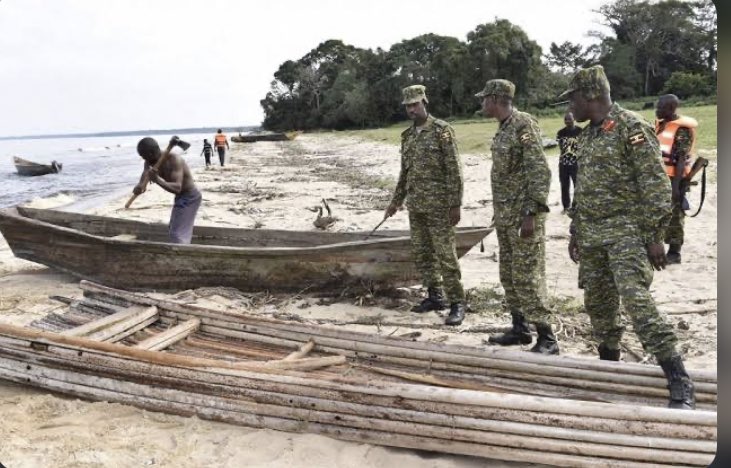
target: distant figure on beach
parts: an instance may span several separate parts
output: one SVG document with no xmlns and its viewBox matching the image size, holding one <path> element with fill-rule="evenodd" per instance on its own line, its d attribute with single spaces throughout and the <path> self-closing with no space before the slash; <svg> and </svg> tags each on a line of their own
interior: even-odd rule
<svg viewBox="0 0 731 468">
<path fill-rule="evenodd" d="M 218 129 L 217 133 L 215 136 L 214 144 L 217 150 L 219 156 L 220 164 L 223 167 L 225 163 L 225 156 L 226 150 L 230 148 L 228 140 L 225 134 L 222 133 L 222 129 Z"/>
<path fill-rule="evenodd" d="M 204 156 L 205 160 L 206 167 L 210 167 L 211 163 L 211 157 L 213 153 L 213 148 L 211 144 L 209 143 L 207 139 L 204 139 L 203 144 L 203 148 L 201 154 L 202 155 Z"/>
<path fill-rule="evenodd" d="M 665 233 L 664 242 L 670 245 L 666 254 L 668 263 L 676 264 L 681 263 L 681 248 L 684 242 L 684 227 L 685 211 L 688 207 L 686 192 L 690 188 L 688 184 L 683 184 L 683 180 L 690 173 L 691 163 L 694 153 L 698 123 L 695 119 L 676 113 L 680 103 L 679 98 L 671 93 L 660 97 L 656 106 L 656 116 L 655 129 L 659 142 L 663 160 L 664 169 L 670 180 L 672 193 L 672 213 L 670 221 Z"/>
<path fill-rule="evenodd" d="M 190 170 L 181 155 L 183 151 L 177 146 L 171 149 L 169 157 L 158 170 L 153 167 L 161 157 L 162 153 L 160 147 L 155 139 L 148 137 L 139 140 L 136 151 L 145 161 L 144 169 L 139 182 L 133 191 L 136 196 L 140 194 L 146 189 L 143 185 L 147 174 L 149 176 L 149 180 L 157 184 L 165 190 L 175 195 L 174 203 L 171 214 L 169 225 L 169 237 L 171 243 L 187 244 L 191 243 L 193 228 L 196 215 L 202 200 L 202 196 L 195 184 Z"/>
<path fill-rule="evenodd" d="M 567 112 L 564 117 L 565 127 L 558 131 L 557 136 L 557 140 L 560 148 L 559 167 L 559 179 L 561 190 L 561 198 L 563 209 L 562 214 L 567 214 L 572 205 L 570 192 L 572 185 L 575 189 L 576 184 L 577 170 L 577 163 L 575 155 L 577 138 L 582 129 L 581 127 L 575 125 L 575 120 L 571 112 Z"/>
</svg>

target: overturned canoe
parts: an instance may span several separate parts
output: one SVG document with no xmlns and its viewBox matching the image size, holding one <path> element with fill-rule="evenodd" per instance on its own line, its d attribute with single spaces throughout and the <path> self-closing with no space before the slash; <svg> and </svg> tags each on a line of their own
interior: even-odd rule
<svg viewBox="0 0 731 468">
<path fill-rule="evenodd" d="M 14 156 L 13 158 L 14 164 L 19 175 L 24 176 L 37 176 L 61 172 L 62 164 L 54 161 L 50 164 L 40 164 Z"/>
<path fill-rule="evenodd" d="M 672 465 L 707 466 L 716 451 L 717 425 L 715 406 L 710 410 L 687 411 L 622 402 L 622 397 L 645 395 L 654 406 L 657 399 L 649 396 L 654 390 L 667 394 L 659 367 L 562 357 L 423 342 L 267 318 L 236 310 L 221 311 L 82 282 L 84 299 L 58 298 L 70 305 L 66 313 L 50 315 L 26 328 L 0 324 L 0 378 L 91 400 L 124 403 L 152 410 L 284 431 L 316 433 L 346 440 L 558 466 L 597 466 L 608 467 Z M 529 382 L 531 377 L 554 372 L 572 376 L 572 391 L 581 389 L 578 382 L 607 382 L 613 402 L 581 401 L 587 397 L 602 397 L 602 393 L 586 392 L 569 397 L 539 397 L 545 386 Z M 706 400 L 715 400 L 717 377 L 714 371 L 690 371 Z M 503 368 L 516 385 L 504 385 L 504 377 L 492 373 Z"/>
<path fill-rule="evenodd" d="M 257 133 L 242 135 L 231 136 L 231 141 L 239 143 L 251 143 L 261 141 L 285 141 L 292 140 L 298 136 L 300 132 L 261 132 Z"/>
<path fill-rule="evenodd" d="M 93 280 L 107 285 L 133 289 L 179 290 L 207 286 L 227 286 L 250 291 L 271 290 L 287 291 L 316 290 L 342 291 L 346 287 L 392 287 L 417 283 L 419 278 L 411 256 L 409 231 L 380 231 L 364 241 L 367 233 L 351 233 L 222 228 L 198 226 L 194 229 L 192 245 L 168 244 L 168 229 L 166 225 L 59 211 L 17 207 L 0 210 L 0 230 L 16 256 L 64 271 L 83 279 Z M 457 253 L 462 256 L 491 232 L 491 228 L 475 227 L 457 229 Z"/>
</svg>

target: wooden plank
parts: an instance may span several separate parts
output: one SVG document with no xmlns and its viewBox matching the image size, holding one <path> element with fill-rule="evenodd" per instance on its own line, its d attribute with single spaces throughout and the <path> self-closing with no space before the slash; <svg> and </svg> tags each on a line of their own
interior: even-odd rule
<svg viewBox="0 0 731 468">
<path fill-rule="evenodd" d="M 153 306 L 142 309 L 138 309 L 136 313 L 123 320 L 112 325 L 89 334 L 83 337 L 91 340 L 115 342 L 120 340 L 153 323 L 159 319 L 157 307 Z"/>
<path fill-rule="evenodd" d="M 198 329 L 200 325 L 200 320 L 196 319 L 191 319 L 181 324 L 180 324 L 140 342 L 135 345 L 136 348 L 157 351 L 164 349 L 184 339 Z"/>
<path fill-rule="evenodd" d="M 59 333 L 68 336 L 75 336 L 80 337 L 89 335 L 93 333 L 97 332 L 137 315 L 150 307 L 136 306 L 111 314 L 107 316 L 70 329 L 65 330 Z"/>
</svg>

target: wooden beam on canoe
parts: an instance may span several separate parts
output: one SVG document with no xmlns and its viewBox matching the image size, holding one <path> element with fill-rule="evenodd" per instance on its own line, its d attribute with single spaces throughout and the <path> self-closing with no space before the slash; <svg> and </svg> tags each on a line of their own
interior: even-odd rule
<svg viewBox="0 0 731 468">
<path fill-rule="evenodd" d="M 133 307 L 93 321 L 71 329 L 62 331 L 60 335 L 79 337 L 102 341 L 116 342 L 157 321 L 159 317 L 158 310 L 154 305 L 150 307 Z"/>
<path fill-rule="evenodd" d="M 192 319 L 153 336 L 138 343 L 135 347 L 140 349 L 144 349 L 154 351 L 159 351 L 168 347 L 184 339 L 198 329 L 200 325 L 200 320 L 196 319 Z"/>
</svg>

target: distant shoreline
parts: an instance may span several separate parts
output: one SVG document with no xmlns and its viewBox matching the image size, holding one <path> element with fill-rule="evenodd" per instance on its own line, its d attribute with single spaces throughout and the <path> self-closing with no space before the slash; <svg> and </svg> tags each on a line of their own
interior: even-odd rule
<svg viewBox="0 0 731 468">
<path fill-rule="evenodd" d="M 222 127 L 181 128 L 175 129 L 141 130 L 86 133 L 58 134 L 31 135 L 17 136 L 0 136 L 0 140 L 12 140 L 45 139 L 76 138 L 127 136 L 145 134 L 153 135 L 168 134 L 184 134 L 197 133 L 216 132 L 219 128 L 226 132 L 235 132 L 252 131 L 261 127 L 250 125 L 248 126 Z"/>
</svg>

